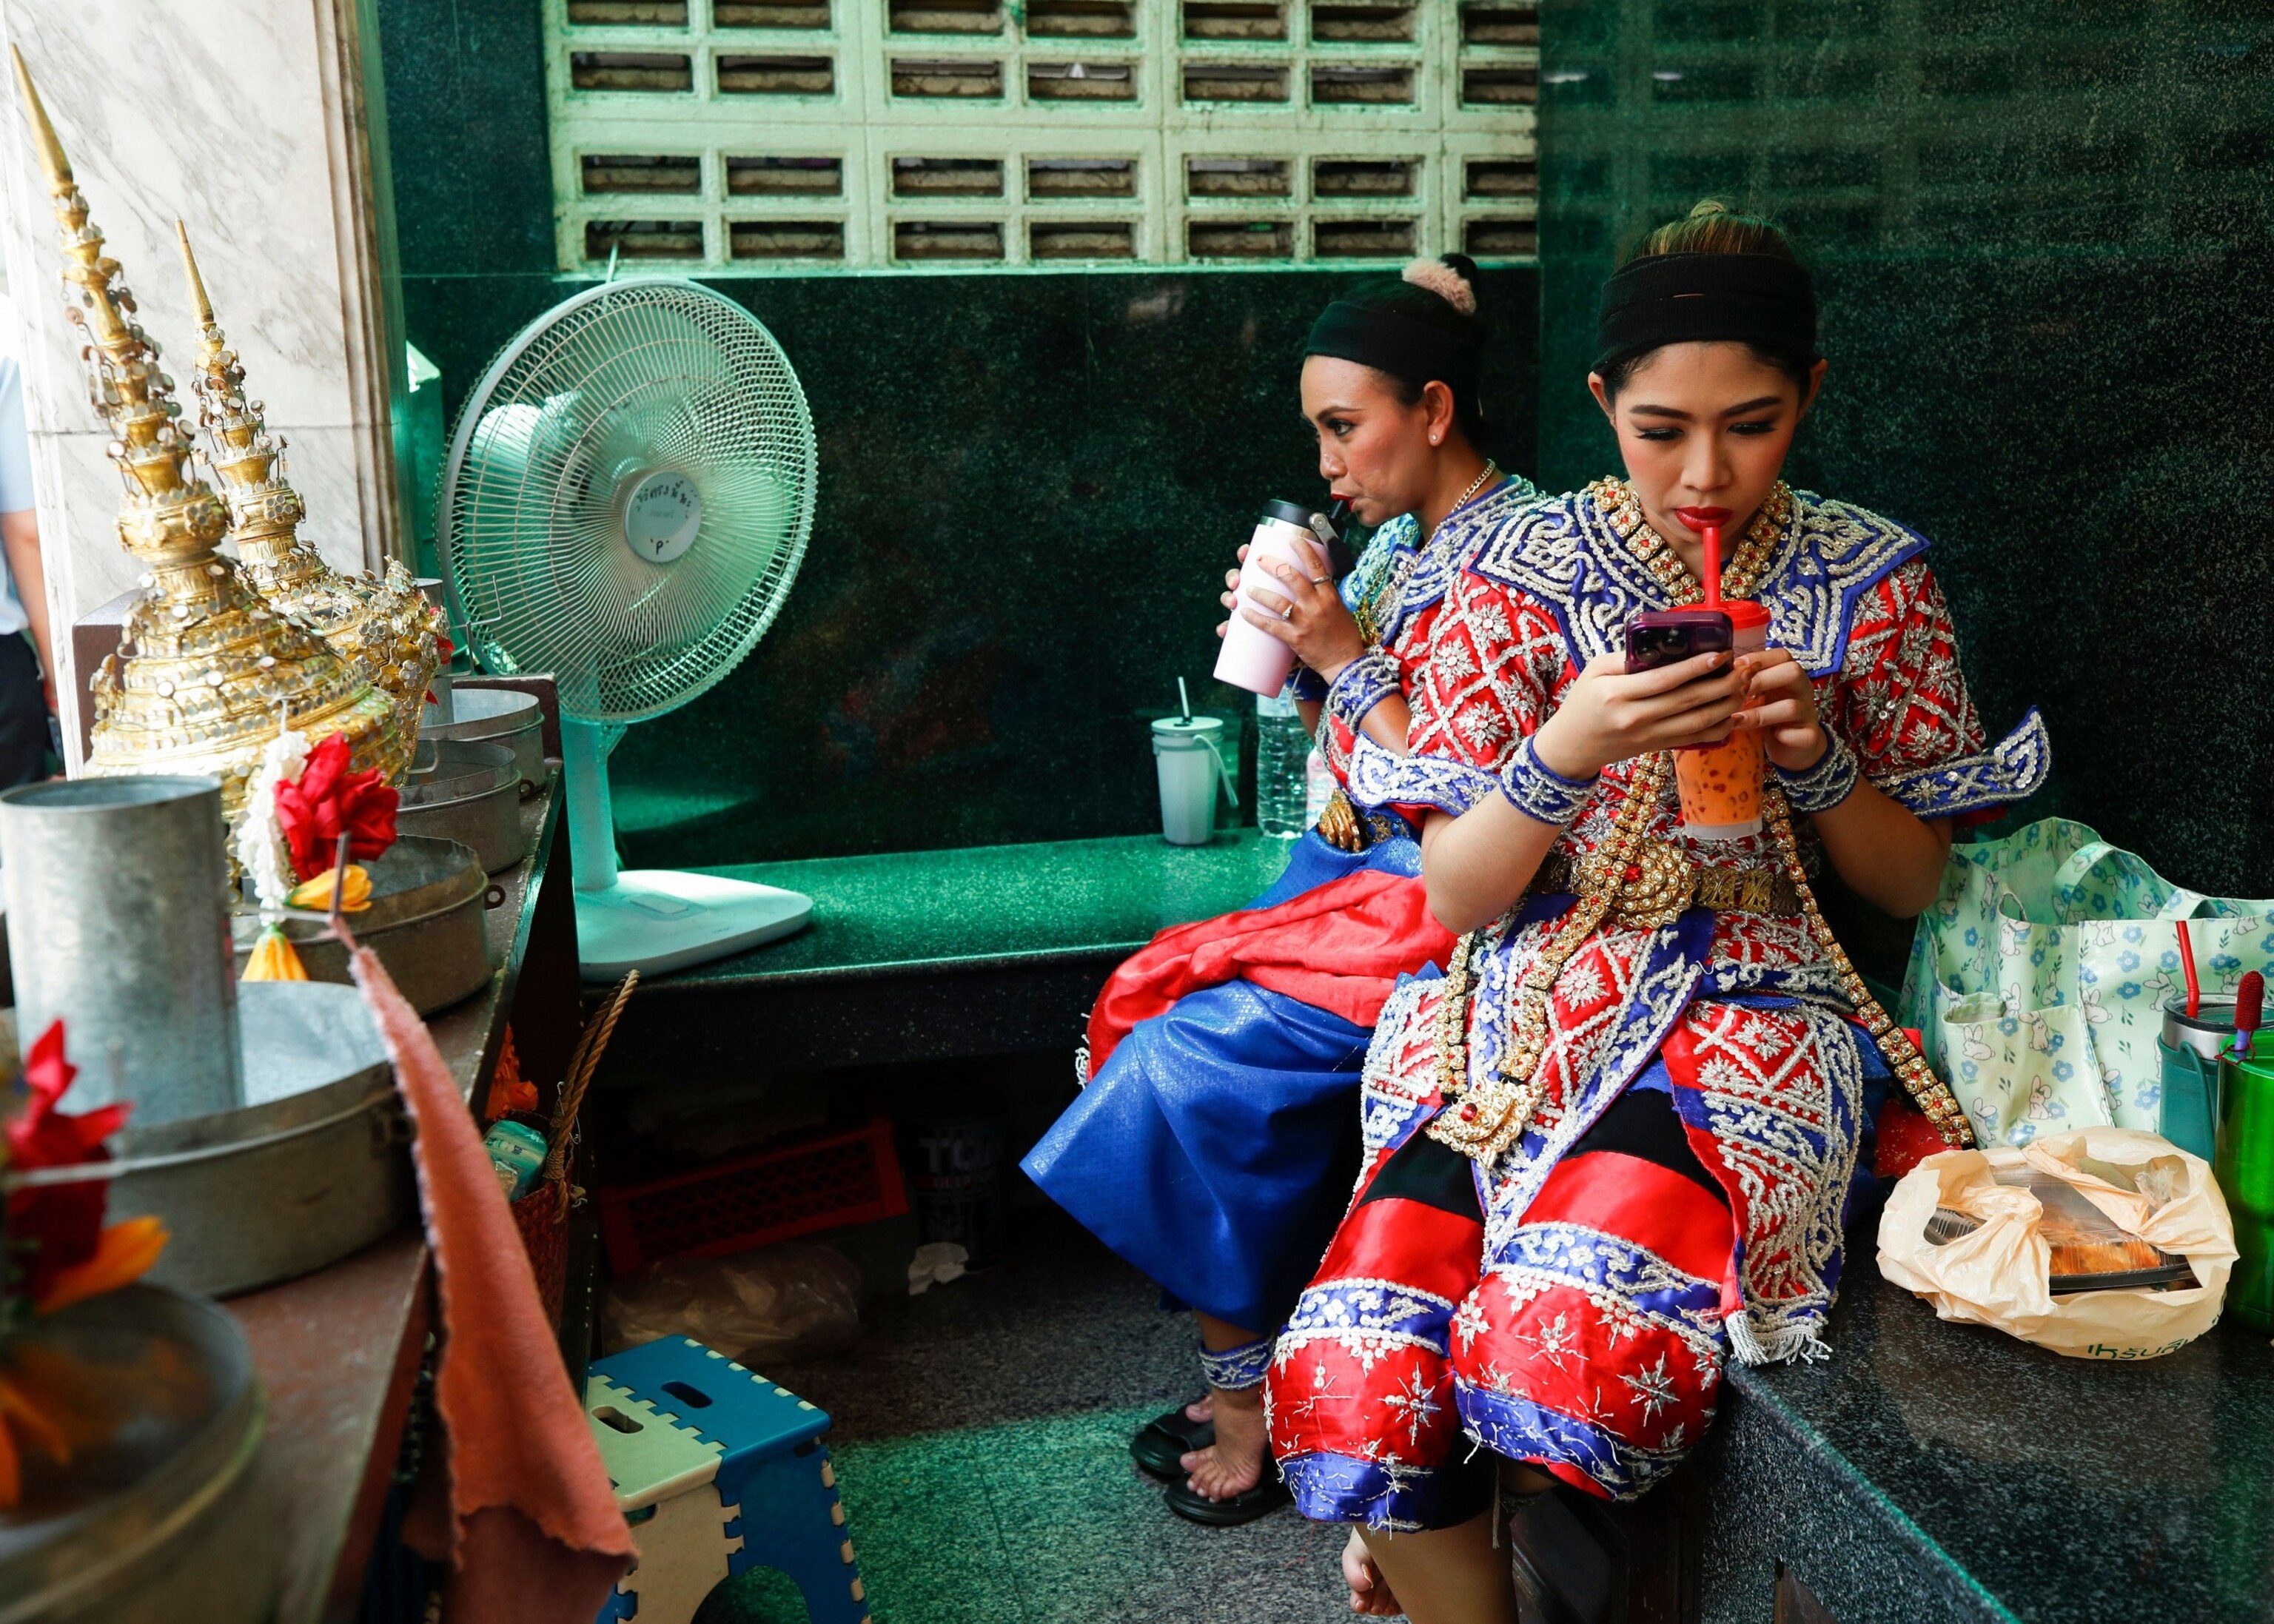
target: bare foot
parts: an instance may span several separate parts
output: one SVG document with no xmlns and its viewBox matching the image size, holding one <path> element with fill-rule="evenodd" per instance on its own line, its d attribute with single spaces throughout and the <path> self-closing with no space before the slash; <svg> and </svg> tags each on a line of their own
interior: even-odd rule
<svg viewBox="0 0 2274 1624">
<path fill-rule="evenodd" d="M 1187 1419 L 1195 1423 L 1207 1423 L 1213 1419 L 1214 1412 L 1213 1395 L 1185 1406 L 1184 1413 Z"/>
<path fill-rule="evenodd" d="M 1375 1563 L 1357 1529 L 1352 1529 L 1341 1557 L 1343 1575 L 1351 1591 L 1350 1605 L 1352 1613 L 1367 1616 L 1398 1616 L 1404 1612 Z"/>
<path fill-rule="evenodd" d="M 1216 1442 L 1209 1447 L 1183 1455 L 1179 1464 L 1189 1473 L 1188 1488 L 1210 1500 L 1230 1500 L 1254 1488 L 1261 1482 L 1265 1465 L 1268 1441 L 1260 1387 L 1237 1393 L 1216 1392 L 1211 1395 L 1211 1408 L 1216 1428 Z"/>
</svg>

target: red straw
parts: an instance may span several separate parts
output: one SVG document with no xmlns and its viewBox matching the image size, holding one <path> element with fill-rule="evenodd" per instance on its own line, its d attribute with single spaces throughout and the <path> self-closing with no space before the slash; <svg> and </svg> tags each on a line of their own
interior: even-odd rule
<svg viewBox="0 0 2274 1624">
<path fill-rule="evenodd" d="M 2185 1012 L 2190 1019 L 2197 1016 L 2200 1002 L 2200 989 L 2197 970 L 2185 921 L 2180 921 L 2175 927 L 2187 996 Z"/>
<path fill-rule="evenodd" d="M 1704 526 L 1703 599 L 1706 607 L 1719 608 L 1721 604 L 1721 533 L 1719 525 Z"/>
</svg>

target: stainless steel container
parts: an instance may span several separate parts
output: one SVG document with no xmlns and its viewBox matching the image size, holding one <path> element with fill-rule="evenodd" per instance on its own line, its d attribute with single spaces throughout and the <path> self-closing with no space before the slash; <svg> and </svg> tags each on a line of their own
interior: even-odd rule
<svg viewBox="0 0 2274 1624">
<path fill-rule="evenodd" d="M 359 991 L 320 982 L 253 982 L 241 988 L 246 1103 L 233 1110 L 149 1127 L 131 1121 L 111 1141 L 114 1161 L 94 1165 L 110 1176 L 109 1220 L 155 1214 L 173 1237 L 148 1278 L 185 1290 L 219 1297 L 291 1278 L 328 1265 L 411 1221 L 417 1209 L 405 1130 L 386 1051 Z"/>
<path fill-rule="evenodd" d="M 382 856 L 364 865 L 373 886 L 370 908 L 349 916 L 349 927 L 358 942 L 375 952 L 399 990 L 422 1016 L 444 1009 L 486 987 L 495 971 L 489 956 L 486 913 L 503 901 L 504 891 L 490 881 L 472 850 L 454 841 L 405 834 Z M 282 925 L 311 980 L 351 986 L 345 945 L 329 938 L 323 922 L 294 919 Z M 240 910 L 231 919 L 240 976 L 262 929 L 257 911 Z"/>
<path fill-rule="evenodd" d="M 247 1345 L 233 1318 L 213 1304 L 147 1284 L 136 1284 L 27 1321 L 16 1346 L 69 1359 L 88 1387 L 81 1401 L 121 1421 L 60 1466 L 31 1451 L 26 1463 L 23 1504 L 0 1525 L 0 1624 L 248 1624 L 272 1617 L 281 1563 L 280 1524 L 254 1469 L 267 1415 Z"/>
<path fill-rule="evenodd" d="M 469 688 L 454 690 L 450 719 L 431 723 L 421 735 L 437 740 L 503 745 L 513 751 L 516 765 L 525 783 L 541 787 L 546 773 L 542 739 L 543 714 L 536 696 L 506 689 Z"/>
<path fill-rule="evenodd" d="M 2183 998 L 2167 1004 L 2162 1014 L 2162 1039 L 2172 1049 L 2191 1049 L 2207 1061 L 2216 1063 L 2222 1049 L 2232 1044 L 2234 1034 L 2235 1001 L 2231 998 L 2202 998 L 2194 1017 L 2186 1014 Z"/>
<path fill-rule="evenodd" d="M 21 786 L 0 795 L 0 862 L 19 1031 L 27 1047 L 61 1018 L 79 1076 L 64 1103 L 74 1112 L 128 1100 L 143 1126 L 227 1109 L 241 1100 L 233 957 L 230 950 L 228 874 L 220 785 L 210 777 L 93 777 Z"/>
<path fill-rule="evenodd" d="M 396 824 L 401 832 L 456 841 L 473 849 L 485 871 L 494 873 L 515 866 L 529 851 L 520 811 L 525 788 L 511 751 L 501 745 L 435 740 L 436 763 L 430 774 L 414 776 L 402 789 Z"/>
</svg>

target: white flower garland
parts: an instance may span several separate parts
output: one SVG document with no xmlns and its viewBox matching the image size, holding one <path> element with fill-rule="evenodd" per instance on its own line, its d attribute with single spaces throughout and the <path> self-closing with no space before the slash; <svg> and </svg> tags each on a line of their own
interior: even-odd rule
<svg viewBox="0 0 2274 1624">
<path fill-rule="evenodd" d="M 252 889 L 264 924 L 274 925 L 281 921 L 290 896 L 297 883 L 276 813 L 275 791 L 281 783 L 298 781 L 311 749 L 309 739 L 303 733 L 286 727 L 266 747 L 235 836 L 238 861 Z"/>
</svg>

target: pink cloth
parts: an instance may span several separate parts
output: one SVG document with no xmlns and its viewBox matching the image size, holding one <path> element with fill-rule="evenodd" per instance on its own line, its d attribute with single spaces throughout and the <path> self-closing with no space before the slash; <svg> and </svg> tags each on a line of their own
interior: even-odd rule
<svg viewBox="0 0 2274 1624">
<path fill-rule="evenodd" d="M 427 1235 L 439 1279 L 440 1344 L 434 1395 L 448 1437 L 448 1519 L 438 1554 L 453 1568 L 445 1595 L 447 1615 L 492 1624 L 590 1624 L 637 1553 L 541 1304 L 522 1241 L 466 1104 L 425 1027 L 368 949 L 356 949 L 352 970 L 395 1065 L 397 1085 L 416 1130 L 413 1150 Z"/>
</svg>

